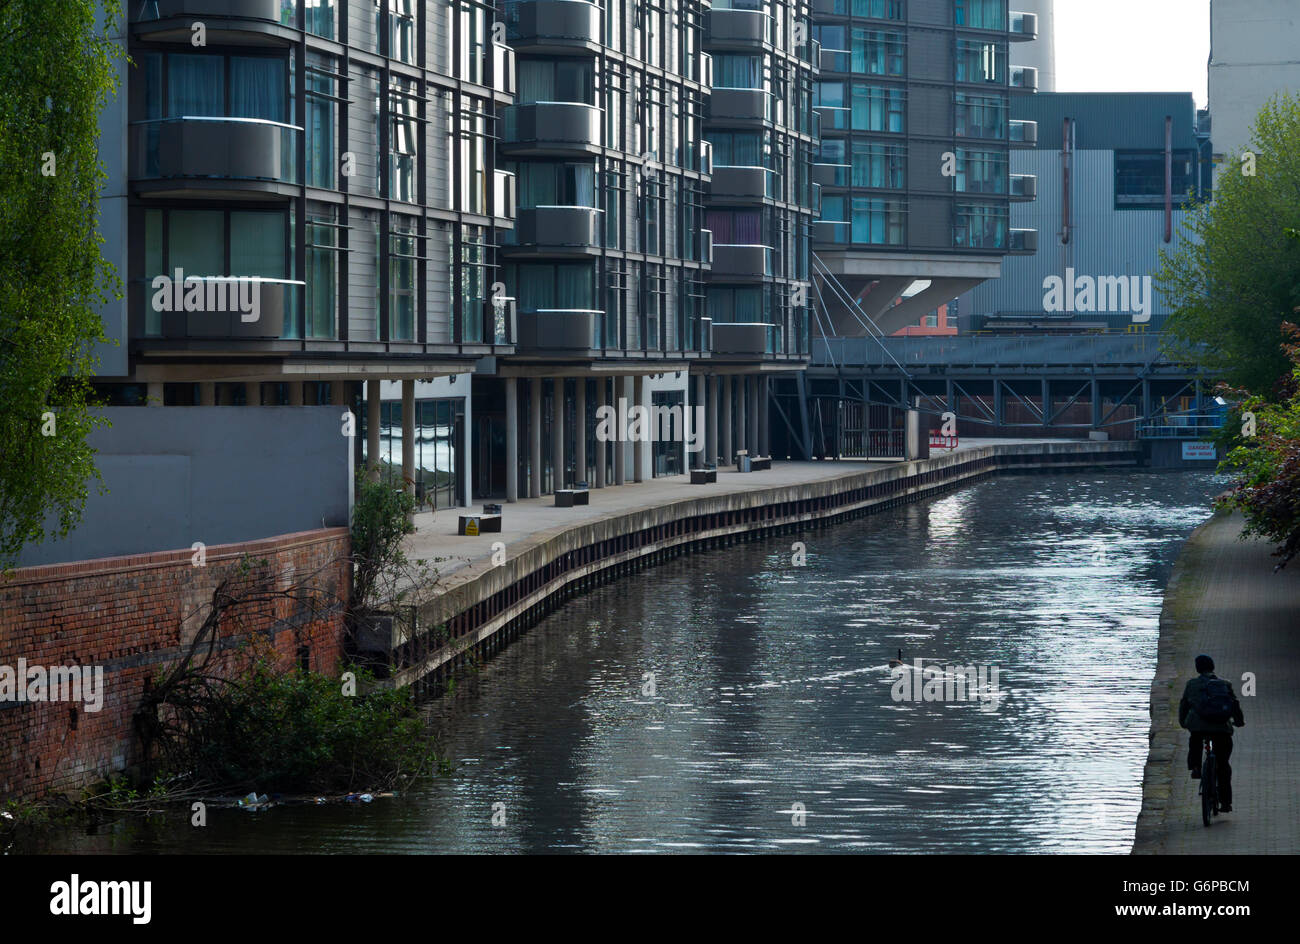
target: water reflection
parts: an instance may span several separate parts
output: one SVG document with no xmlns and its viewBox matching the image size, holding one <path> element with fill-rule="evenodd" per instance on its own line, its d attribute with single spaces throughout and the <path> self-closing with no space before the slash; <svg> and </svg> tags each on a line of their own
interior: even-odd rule
<svg viewBox="0 0 1300 944">
<path fill-rule="evenodd" d="M 807 567 L 791 566 L 793 537 L 702 553 L 631 576 L 568 604 L 430 710 L 461 768 L 409 797 L 359 808 L 281 808 L 259 815 L 213 810 L 203 831 L 179 822 L 147 827 L 123 824 L 94 837 L 58 836 L 59 849 L 195 852 L 684 851 L 1127 852 L 1138 813 L 1161 594 L 1176 552 L 1223 484 L 1209 474 L 1142 474 L 995 478 L 941 498 L 805 535 Z M 900 647 L 913 656 L 959 665 L 998 665 L 1004 697 L 993 711 L 973 703 L 893 702 L 886 660 Z M 493 826 L 494 804 L 504 804 L 505 824 Z"/>
</svg>

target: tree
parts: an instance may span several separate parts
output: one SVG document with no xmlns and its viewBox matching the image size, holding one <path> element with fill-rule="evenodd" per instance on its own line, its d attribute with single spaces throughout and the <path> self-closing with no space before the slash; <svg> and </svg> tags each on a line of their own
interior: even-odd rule
<svg viewBox="0 0 1300 944">
<path fill-rule="evenodd" d="M 1207 372 L 1249 393 L 1264 394 L 1291 367 L 1277 343 L 1280 328 L 1300 303 L 1300 243 L 1288 237 L 1288 230 L 1300 229 L 1300 97 L 1277 96 L 1260 111 L 1253 128 L 1253 162 L 1231 155 L 1218 183 L 1214 201 L 1191 208 L 1183 227 L 1188 238 L 1177 252 L 1163 252 L 1155 283 L 1173 311 L 1166 325 L 1171 355 L 1199 364 Z"/>
<path fill-rule="evenodd" d="M 1245 519 L 1244 537 L 1258 536 L 1278 544 L 1274 553 L 1280 560 L 1276 569 L 1281 569 L 1300 552 L 1300 329 L 1287 322 L 1281 328 L 1288 341 L 1280 347 L 1292 370 L 1275 387 L 1276 403 L 1261 396 L 1245 396 L 1240 411 L 1242 434 L 1222 466 L 1238 476 L 1236 487 L 1216 504 L 1221 508 L 1239 510 Z M 1242 391 L 1229 391 L 1230 395 L 1241 395 Z"/>
<path fill-rule="evenodd" d="M 98 115 L 116 88 L 117 46 L 106 38 L 109 28 L 97 29 L 96 9 L 103 11 L 105 25 L 119 23 L 118 0 L 0 0 L 0 571 L 12 565 L 23 545 L 66 534 L 80 522 L 90 479 L 99 479 L 86 436 L 105 420 L 90 413 L 90 379 L 97 363 L 91 345 L 106 340 L 96 307 L 121 294 L 115 272 L 101 257 L 97 199 L 105 174 L 98 156 Z"/>
</svg>

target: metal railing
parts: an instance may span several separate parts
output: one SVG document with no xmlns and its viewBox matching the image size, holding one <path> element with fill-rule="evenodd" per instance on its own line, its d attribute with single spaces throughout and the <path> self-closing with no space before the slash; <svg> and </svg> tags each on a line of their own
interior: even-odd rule
<svg viewBox="0 0 1300 944">
<path fill-rule="evenodd" d="M 964 366 L 1018 368 L 1032 368 L 1054 365 L 1074 367 L 1132 366 L 1147 365 L 1161 358 L 1161 334 L 1116 334 L 1112 335 L 1028 336 L 928 336 L 818 339 L 813 342 L 812 365 L 881 367 Z"/>
</svg>

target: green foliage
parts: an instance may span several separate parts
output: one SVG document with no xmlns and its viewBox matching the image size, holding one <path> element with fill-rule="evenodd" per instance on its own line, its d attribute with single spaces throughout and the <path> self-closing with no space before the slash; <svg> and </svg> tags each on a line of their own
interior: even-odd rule
<svg viewBox="0 0 1300 944">
<path fill-rule="evenodd" d="M 358 695 L 345 695 L 339 679 L 308 671 L 280 672 L 270 660 L 260 659 L 223 689 L 220 698 L 205 711 L 203 726 L 188 739 L 190 773 L 200 782 L 224 789 L 253 789 L 282 792 L 337 792 L 391 789 L 432 770 L 435 760 L 434 743 L 408 689 L 374 690 L 371 678 L 358 671 Z"/>
<path fill-rule="evenodd" d="M 1290 360 L 1291 370 L 1279 387 L 1278 403 L 1261 396 L 1246 396 L 1240 413 L 1252 413 L 1255 420 L 1255 435 L 1239 437 L 1222 467 L 1237 474 L 1237 487 L 1218 503 L 1219 507 L 1240 510 L 1246 522 L 1244 537 L 1257 536 L 1278 544 L 1279 569 L 1300 552 L 1300 345 L 1290 343 L 1283 346 L 1284 355 Z M 1300 330 L 1287 323 L 1283 329 L 1292 340 L 1300 337 Z"/>
<path fill-rule="evenodd" d="M 1290 367 L 1278 346 L 1279 329 L 1300 303 L 1300 243 L 1286 234 L 1300 225 L 1300 97 L 1278 96 L 1261 110 L 1254 127 L 1255 176 L 1244 175 L 1239 155 L 1229 156 L 1213 201 L 1190 209 L 1184 228 L 1187 240 L 1177 252 L 1162 252 L 1155 285 L 1174 310 L 1166 326 L 1173 339 L 1169 353 L 1192 361 L 1236 387 L 1263 395 Z"/>
<path fill-rule="evenodd" d="M 387 602 L 393 585 L 410 563 L 402 550 L 403 539 L 416 531 L 412 519 L 416 507 L 414 498 L 398 485 L 383 480 L 370 482 L 363 471 L 358 473 L 351 534 L 353 558 L 352 606 L 358 610 L 377 607 Z"/>
<path fill-rule="evenodd" d="M 6 0 L 0 3 L 0 570 L 9 567 L 24 544 L 67 533 L 80 521 L 90 479 L 98 477 L 85 435 L 104 421 L 88 412 L 89 384 L 96 362 L 90 344 L 105 339 L 97 308 L 110 294 L 120 298 L 117 277 L 101 257 L 98 230 L 98 193 L 105 176 L 98 156 L 98 114 L 116 88 L 117 46 L 96 37 L 97 6 L 116 22 L 121 12 L 116 0 L 97 4 L 95 0 Z M 42 435 L 45 413 L 56 414 L 55 435 Z"/>
</svg>

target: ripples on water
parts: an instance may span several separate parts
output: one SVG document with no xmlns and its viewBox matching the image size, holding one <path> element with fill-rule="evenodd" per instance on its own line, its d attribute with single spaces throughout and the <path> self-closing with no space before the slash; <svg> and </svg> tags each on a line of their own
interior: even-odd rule
<svg viewBox="0 0 1300 944">
<path fill-rule="evenodd" d="M 91 851 L 262 852 L 826 851 L 905 852 L 1128 852 L 1140 803 L 1161 597 L 1173 559 L 1223 481 L 1207 473 L 996 477 L 949 495 L 823 530 L 695 554 L 633 575 L 569 602 L 429 710 L 460 769 L 405 798 L 358 807 L 290 807 L 257 814 L 212 809 L 202 831 L 172 822 L 121 825 L 95 837 L 67 837 L 63 847 Z M 886 660 L 902 647 L 906 656 L 955 665 L 997 665 L 1003 699 L 994 711 L 974 703 L 894 702 Z M 807 566 L 791 566 L 794 540 L 807 543 Z M 505 803 L 505 825 L 491 824 L 496 803 Z M 792 825 L 798 803 L 806 812 L 806 825 Z M 654 674 L 654 696 L 644 695 L 648 672 Z"/>
</svg>

